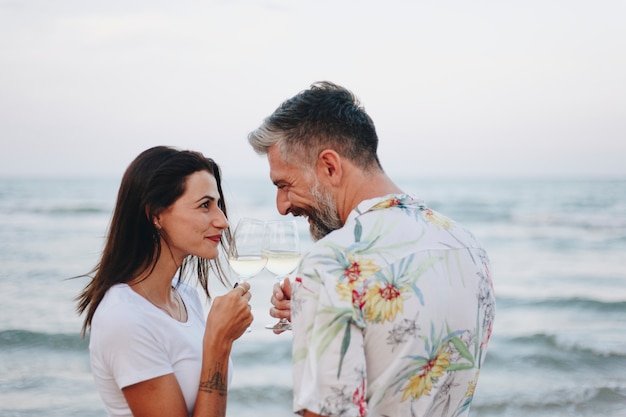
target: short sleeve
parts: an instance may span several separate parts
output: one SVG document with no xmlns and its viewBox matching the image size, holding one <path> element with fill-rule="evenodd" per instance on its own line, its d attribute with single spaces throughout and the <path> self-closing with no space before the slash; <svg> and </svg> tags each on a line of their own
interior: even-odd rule
<svg viewBox="0 0 626 417">
<path fill-rule="evenodd" d="M 305 409 L 322 415 L 363 416 L 366 410 L 365 392 L 366 388 L 365 375 L 366 362 L 364 354 L 362 329 L 350 290 L 344 278 L 349 266 L 349 260 L 332 251 L 325 251 L 316 254 L 310 253 L 304 259 L 299 269 L 295 284 L 292 303 L 294 379 L 294 412 L 302 413 Z"/>
<path fill-rule="evenodd" d="M 90 348 L 94 357 L 94 366 L 98 368 L 102 367 L 101 372 L 108 368 L 111 377 L 115 380 L 120 389 L 133 384 L 167 374 L 172 373 L 173 369 L 167 354 L 163 347 L 162 343 L 158 342 L 149 325 L 127 305 L 121 304 L 113 308 L 109 308 L 103 315 L 95 327 L 98 331 L 95 335 L 93 331 Z M 99 369 L 94 369 L 95 373 Z"/>
</svg>

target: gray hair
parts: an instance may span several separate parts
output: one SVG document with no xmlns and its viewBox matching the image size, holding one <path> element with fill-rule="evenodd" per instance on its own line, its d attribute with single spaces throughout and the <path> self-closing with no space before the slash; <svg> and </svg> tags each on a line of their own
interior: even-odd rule
<svg viewBox="0 0 626 417">
<path fill-rule="evenodd" d="M 349 90 L 329 82 L 318 82 L 284 102 L 255 130 L 248 135 L 248 142 L 258 154 L 265 155 L 271 146 L 278 145 L 284 160 L 303 164 L 310 167 L 315 163 L 320 152 L 325 149 L 332 149 L 343 157 L 352 161 L 355 165 L 367 170 L 373 169 L 382 170 L 377 154 L 378 139 L 373 121 L 365 111 L 358 99 Z"/>
</svg>

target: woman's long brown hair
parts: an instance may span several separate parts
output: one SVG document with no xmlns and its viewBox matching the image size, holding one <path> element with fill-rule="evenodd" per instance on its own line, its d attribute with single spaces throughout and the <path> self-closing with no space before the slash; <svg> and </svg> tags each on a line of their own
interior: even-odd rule
<svg viewBox="0 0 626 417">
<path fill-rule="evenodd" d="M 199 171 L 207 171 L 215 177 L 220 197 L 219 207 L 227 217 L 226 207 L 221 182 L 221 173 L 219 167 L 213 160 L 193 151 L 183 151 L 163 146 L 158 146 L 144 151 L 129 165 L 122 179 L 106 242 L 100 261 L 88 275 L 95 274 L 76 299 L 78 315 L 86 313 L 81 332 L 83 337 L 90 328 L 95 311 L 107 291 L 115 284 L 128 282 L 155 266 L 162 249 L 153 218 L 176 201 L 184 192 L 188 176 Z M 194 263 L 199 282 L 207 296 L 210 298 L 208 287 L 209 270 L 213 270 L 224 285 L 228 280 L 218 259 L 210 260 L 189 255 L 180 267 L 179 276 L 184 277 L 186 272 Z M 222 236 L 222 245 L 228 241 L 231 232 L 228 228 Z"/>
</svg>

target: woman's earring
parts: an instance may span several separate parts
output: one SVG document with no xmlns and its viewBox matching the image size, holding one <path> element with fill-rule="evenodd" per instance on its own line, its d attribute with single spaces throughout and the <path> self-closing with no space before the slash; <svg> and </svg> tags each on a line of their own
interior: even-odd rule
<svg viewBox="0 0 626 417">
<path fill-rule="evenodd" d="M 155 242 L 159 242 L 160 238 L 160 232 L 161 228 L 158 226 L 156 222 L 154 222 L 155 230 L 154 235 L 153 233 L 153 238 Z"/>
</svg>

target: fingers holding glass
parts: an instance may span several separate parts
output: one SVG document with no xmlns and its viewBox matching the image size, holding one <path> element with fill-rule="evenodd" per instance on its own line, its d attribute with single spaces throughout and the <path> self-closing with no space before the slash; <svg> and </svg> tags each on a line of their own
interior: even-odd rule
<svg viewBox="0 0 626 417">
<path fill-rule="evenodd" d="M 264 254 L 267 259 L 266 269 L 270 272 L 276 275 L 279 282 L 288 275 L 295 271 L 301 258 L 299 236 L 297 226 L 295 220 L 278 220 L 267 222 L 265 227 Z M 268 329 L 276 330 L 291 330 L 291 323 L 286 318 L 281 318 L 279 322 L 273 325 L 264 326 Z"/>
</svg>

